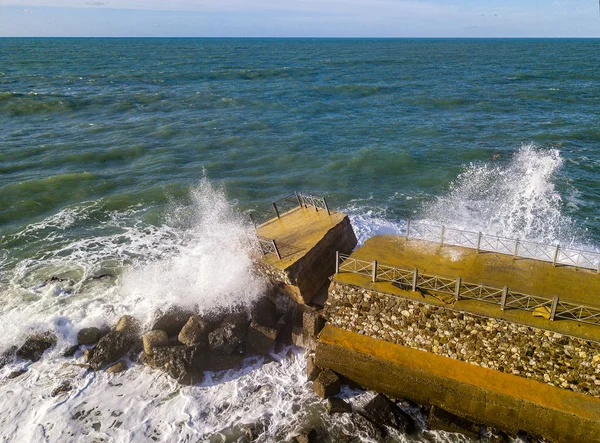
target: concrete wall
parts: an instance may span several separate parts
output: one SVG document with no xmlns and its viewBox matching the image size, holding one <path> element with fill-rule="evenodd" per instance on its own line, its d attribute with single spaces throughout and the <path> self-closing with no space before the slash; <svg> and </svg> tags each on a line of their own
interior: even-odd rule
<svg viewBox="0 0 600 443">
<path fill-rule="evenodd" d="M 592 396 L 600 396 L 600 344 L 502 320 L 476 316 L 472 314 L 458 312 L 448 308 L 413 301 L 398 296 L 380 293 L 350 285 L 333 282 L 330 288 L 325 310 L 326 319 L 332 325 L 353 332 L 442 356 L 525 378 Z"/>
</svg>

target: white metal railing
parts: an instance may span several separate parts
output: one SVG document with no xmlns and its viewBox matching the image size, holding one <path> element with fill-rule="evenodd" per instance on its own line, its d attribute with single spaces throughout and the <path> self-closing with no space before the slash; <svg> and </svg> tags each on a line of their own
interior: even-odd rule
<svg viewBox="0 0 600 443">
<path fill-rule="evenodd" d="M 428 274 L 421 274 L 417 268 L 413 269 L 402 268 L 378 263 L 377 260 L 370 261 L 357 259 L 345 254 L 336 252 L 335 274 L 346 272 L 370 277 L 371 282 L 389 282 L 402 289 L 430 293 L 450 295 L 457 301 L 463 299 L 469 299 L 497 305 L 503 310 L 512 308 L 527 311 L 542 310 L 550 320 L 563 319 L 596 325 L 600 325 L 600 307 L 595 307 L 562 300 L 558 297 L 549 297 L 526 294 L 510 290 L 507 286 L 497 288 L 475 283 L 464 282 L 460 276 L 455 278 Z"/>
<path fill-rule="evenodd" d="M 407 220 L 405 226 L 404 236 L 408 239 L 413 238 L 475 249 L 479 251 L 493 252 L 510 255 L 517 257 L 534 259 L 553 263 L 553 265 L 562 265 L 590 269 L 600 272 L 600 252 L 563 248 L 558 245 L 548 245 L 524 240 L 491 235 L 482 233 L 461 230 L 438 225 Z"/>
</svg>

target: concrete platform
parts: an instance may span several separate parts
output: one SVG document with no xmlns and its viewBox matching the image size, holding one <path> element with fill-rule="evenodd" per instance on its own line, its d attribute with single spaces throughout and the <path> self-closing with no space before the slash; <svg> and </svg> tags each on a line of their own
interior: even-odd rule
<svg viewBox="0 0 600 443">
<path fill-rule="evenodd" d="M 423 405 L 436 405 L 459 416 L 478 423 L 484 423 L 514 433 L 520 430 L 535 433 L 555 442 L 595 442 L 600 431 L 600 399 L 572 392 L 520 377 L 375 339 L 327 325 L 320 333 L 314 362 L 320 367 L 332 369 L 367 388 L 398 398 L 407 398 Z"/>
<path fill-rule="evenodd" d="M 418 268 L 421 273 L 443 276 L 454 278 L 460 276 L 466 282 L 486 285 L 501 288 L 506 285 L 512 290 L 533 295 L 542 295 L 548 297 L 558 296 L 563 300 L 600 307 L 600 274 L 590 270 L 564 266 L 554 266 L 550 263 L 530 259 L 516 258 L 508 255 L 486 252 L 478 253 L 472 249 L 454 246 L 441 246 L 436 243 L 390 235 L 372 237 L 362 246 L 350 255 L 354 258 L 369 261 L 376 260 L 380 263 L 409 269 Z M 412 298 L 440 305 L 452 304 L 455 309 L 467 311 L 477 314 L 494 317 L 591 340 L 600 341 L 600 327 L 573 321 L 559 320 L 551 321 L 541 318 L 534 318 L 531 312 L 512 309 L 500 310 L 500 306 L 473 300 L 443 300 L 427 295 L 403 290 L 386 282 L 372 283 L 370 277 L 343 272 L 335 276 L 336 281 Z"/>
</svg>

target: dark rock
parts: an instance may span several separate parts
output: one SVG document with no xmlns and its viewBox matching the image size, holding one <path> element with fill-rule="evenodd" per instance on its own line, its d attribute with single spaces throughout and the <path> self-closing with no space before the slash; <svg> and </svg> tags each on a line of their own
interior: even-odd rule
<svg viewBox="0 0 600 443">
<path fill-rule="evenodd" d="M 122 331 L 111 331 L 108 334 L 101 338 L 88 361 L 92 369 L 98 370 L 111 363 L 115 362 L 123 357 L 138 344 L 139 339 L 132 334 Z"/>
<path fill-rule="evenodd" d="M 256 302 L 251 311 L 251 318 L 253 322 L 259 325 L 274 328 L 277 323 L 278 318 L 276 306 L 269 298 L 264 297 Z"/>
<path fill-rule="evenodd" d="M 249 322 L 245 314 L 229 314 L 223 321 L 220 326 L 209 334 L 209 345 L 211 350 L 217 354 L 226 355 L 231 355 L 235 353 L 242 353 L 246 341 Z"/>
<path fill-rule="evenodd" d="M 429 415 L 429 428 L 436 430 L 442 430 L 450 432 L 456 432 L 464 434 L 475 439 L 479 438 L 480 430 L 480 426 L 468 420 L 451 413 L 441 408 L 432 405 Z"/>
<path fill-rule="evenodd" d="M 142 355 L 141 362 L 146 365 L 163 371 L 173 378 L 183 383 L 194 383 L 202 380 L 202 372 L 206 369 L 207 350 L 205 344 L 202 343 L 190 346 L 180 345 L 155 348 L 153 354 L 149 355 L 145 353 Z"/>
<path fill-rule="evenodd" d="M 182 344 L 189 345 L 201 342 L 206 343 L 208 342 L 208 337 L 211 327 L 210 323 L 199 315 L 192 315 L 182 328 L 178 336 L 178 339 Z"/>
<path fill-rule="evenodd" d="M 341 383 L 339 378 L 334 372 L 329 369 L 321 371 L 313 383 L 313 388 L 315 392 L 319 396 L 324 399 L 336 395 L 340 392 L 341 387 Z"/>
<path fill-rule="evenodd" d="M 303 313 L 303 328 L 305 336 L 315 338 L 323 328 L 325 324 L 325 320 L 319 311 L 309 310 Z"/>
<path fill-rule="evenodd" d="M 169 337 L 173 336 L 177 336 L 183 327 L 194 313 L 189 311 L 183 310 L 179 308 L 173 307 L 160 315 L 157 319 L 152 327 L 153 330 L 162 330 L 166 332 Z"/>
<path fill-rule="evenodd" d="M 26 341 L 16 352 L 16 356 L 24 360 L 29 360 L 33 362 L 38 361 L 46 350 L 52 347 L 56 344 L 57 340 L 56 336 L 50 332 L 43 333 L 37 334 L 28 337 Z"/>
<path fill-rule="evenodd" d="M 138 320 L 133 317 L 129 315 L 123 315 L 119 320 L 116 325 L 115 330 L 119 332 L 124 332 L 130 334 L 137 334 L 141 331 L 141 326 Z"/>
<path fill-rule="evenodd" d="M 322 369 L 315 365 L 314 359 L 314 355 L 309 355 L 307 358 L 306 368 L 307 376 L 308 381 L 313 381 L 317 378 L 321 371 L 321 370 Z"/>
<path fill-rule="evenodd" d="M 291 336 L 291 340 L 294 345 L 300 347 L 304 348 L 305 347 L 303 330 L 302 326 L 294 326 L 292 327 Z"/>
<path fill-rule="evenodd" d="M 533 433 L 529 433 L 525 431 L 518 431 L 516 438 L 526 443 L 545 443 L 545 440 L 541 437 Z"/>
<path fill-rule="evenodd" d="M 17 369 L 11 372 L 7 377 L 9 379 L 13 379 L 18 377 L 22 375 L 27 372 L 27 369 L 25 368 L 20 368 L 22 369 Z"/>
<path fill-rule="evenodd" d="M 249 327 L 248 331 L 247 342 L 248 347 L 256 352 L 263 354 L 268 354 L 276 340 L 279 331 L 276 328 L 265 326 L 252 322 Z"/>
<path fill-rule="evenodd" d="M 329 414 L 344 413 L 352 413 L 352 407 L 349 403 L 342 399 L 336 397 L 327 399 L 327 409 Z"/>
<path fill-rule="evenodd" d="M 360 438 L 362 434 L 369 439 L 377 441 L 382 441 L 383 437 L 383 433 L 379 426 L 371 422 L 369 419 L 358 413 L 353 413 L 350 415 L 350 419 L 354 426 L 354 430 L 353 435 L 349 436 L 351 439 L 355 439 L 357 437 L 362 441 Z"/>
<path fill-rule="evenodd" d="M 162 347 L 169 345 L 169 339 L 166 332 L 161 330 L 153 330 L 148 332 L 142 336 L 142 342 L 145 354 L 152 355 L 155 348 Z"/>
<path fill-rule="evenodd" d="M 53 397 L 60 395 L 60 394 L 68 392 L 72 390 L 72 385 L 70 381 L 68 380 L 64 380 L 56 387 L 52 390 L 51 395 Z"/>
<path fill-rule="evenodd" d="M 72 345 L 65 349 L 65 350 L 62 355 L 64 356 L 62 357 L 73 357 L 75 354 L 79 349 L 79 345 Z"/>
<path fill-rule="evenodd" d="M 294 437 L 293 441 L 297 443 L 316 443 L 320 441 L 322 441 L 321 440 L 318 433 L 315 429 L 311 429 L 309 430 L 303 431 L 303 432 L 295 437 Z"/>
<path fill-rule="evenodd" d="M 85 349 L 83 352 L 83 356 L 85 361 L 88 362 L 90 361 L 93 355 L 94 351 L 94 349 Z"/>
<path fill-rule="evenodd" d="M 415 429 L 414 422 L 411 417 L 399 408 L 390 400 L 382 394 L 378 394 L 364 406 L 364 415 L 373 422 L 381 426 L 387 426 L 399 430 L 404 433 L 411 434 Z"/>
<path fill-rule="evenodd" d="M 221 355 L 212 353 L 208 353 L 205 370 L 214 372 L 232 369 L 239 369 L 242 365 L 243 359 L 244 361 L 244 356 L 240 354 L 228 355 Z"/>
<path fill-rule="evenodd" d="M 94 345 L 99 341 L 100 337 L 100 329 L 96 327 L 90 327 L 88 328 L 84 328 L 79 331 L 77 335 L 77 343 L 80 345 Z"/>
<path fill-rule="evenodd" d="M 12 346 L 9 348 L 1 354 L 0 355 L 0 369 L 4 367 L 5 365 L 13 363 L 15 359 L 17 348 L 17 346 Z"/>
<path fill-rule="evenodd" d="M 128 369 L 128 365 L 127 364 L 124 360 L 121 360 L 116 363 L 108 367 L 106 370 L 107 373 L 119 373 L 124 371 Z"/>
</svg>

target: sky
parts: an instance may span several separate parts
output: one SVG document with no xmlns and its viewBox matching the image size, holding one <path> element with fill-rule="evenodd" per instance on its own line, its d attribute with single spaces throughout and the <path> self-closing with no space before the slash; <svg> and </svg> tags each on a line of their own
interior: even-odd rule
<svg viewBox="0 0 600 443">
<path fill-rule="evenodd" d="M 0 0 L 0 37 L 20 36 L 143 37 L 600 37 L 600 13 L 598 0 L 352 0 Z"/>
</svg>

